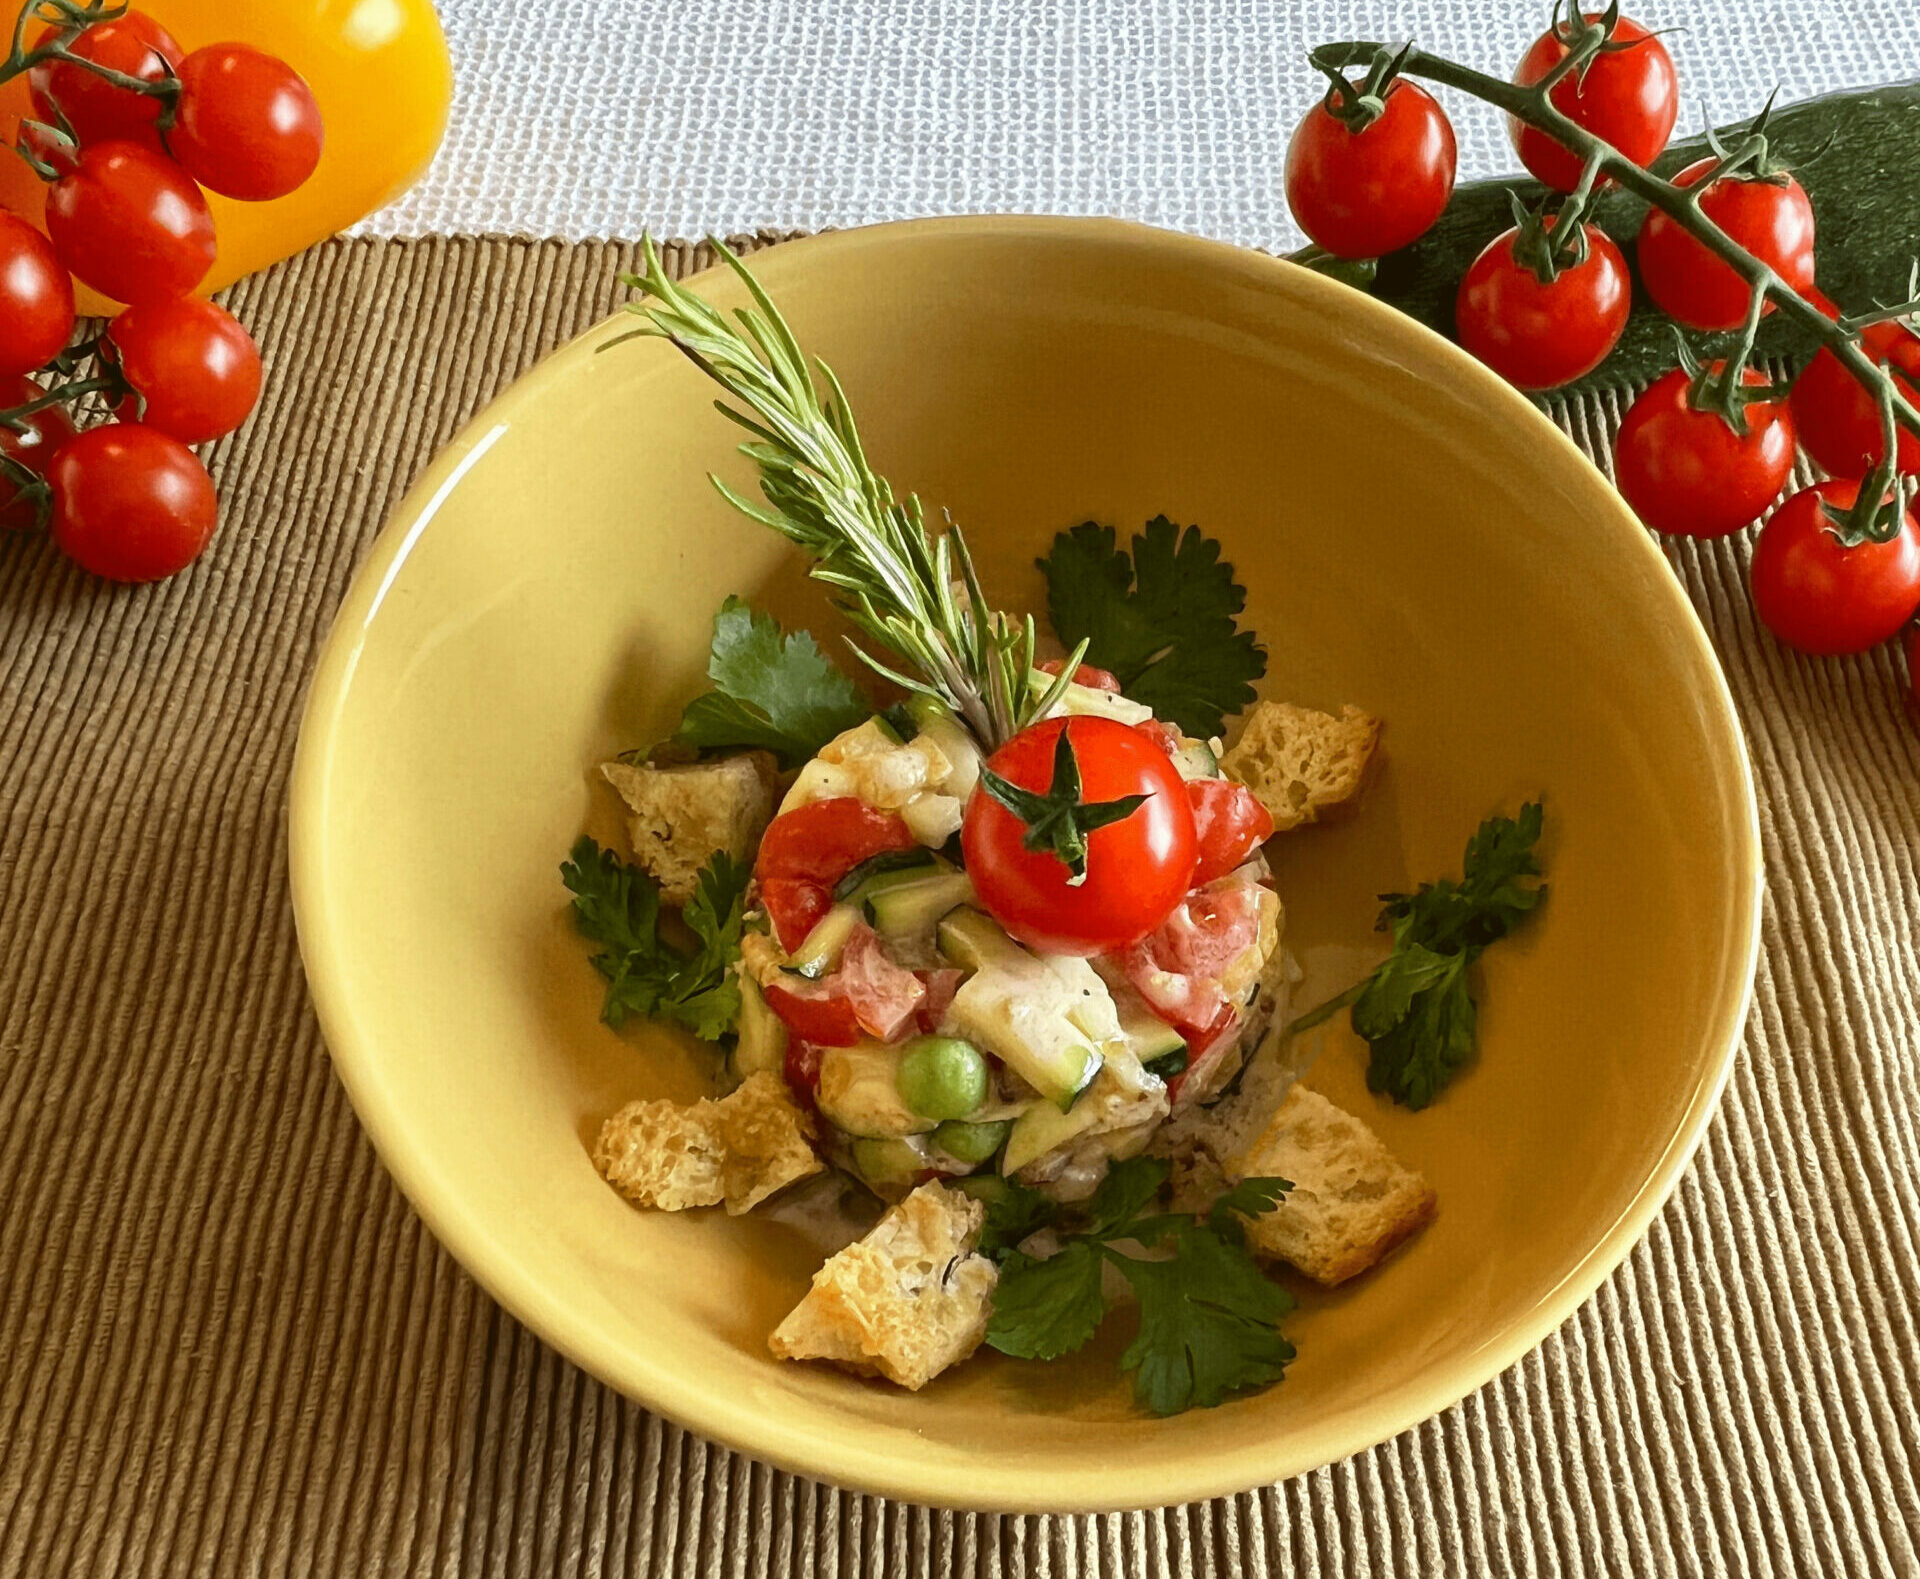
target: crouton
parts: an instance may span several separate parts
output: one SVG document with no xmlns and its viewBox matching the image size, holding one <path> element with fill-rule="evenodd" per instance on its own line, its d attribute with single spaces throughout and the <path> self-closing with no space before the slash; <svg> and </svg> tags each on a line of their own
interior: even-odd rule
<svg viewBox="0 0 1920 1579">
<path fill-rule="evenodd" d="M 744 1213 L 782 1187 L 822 1171 L 824 1165 L 810 1146 L 811 1120 L 793 1101 L 783 1078 L 762 1070 L 724 1098 L 682 1105 L 666 1100 L 633 1102 L 605 1122 L 593 1152 L 594 1165 L 615 1189 L 637 1205 L 672 1211 L 724 1203 L 730 1216 Z"/>
<path fill-rule="evenodd" d="M 834 1255 L 813 1277 L 811 1290 L 770 1336 L 771 1352 L 784 1359 L 819 1359 L 914 1390 L 975 1351 L 985 1334 L 999 1272 L 990 1260 L 973 1252 L 986 1214 L 982 1204 L 961 1192 L 930 1181 L 896 1204 L 863 1239 Z"/>
<path fill-rule="evenodd" d="M 1339 717 L 1283 703 L 1264 701 L 1257 704 L 1237 742 L 1220 760 L 1224 772 L 1250 789 L 1272 818 L 1277 833 L 1316 821 L 1322 812 L 1356 798 L 1381 734 L 1381 721 L 1349 705 Z"/>
<path fill-rule="evenodd" d="M 602 765 L 601 774 L 625 802 L 630 812 L 628 828 L 634 860 L 660 883 L 664 902 L 683 906 L 696 895 L 698 870 L 720 849 L 741 860 L 749 859 L 773 812 L 777 763 L 769 752 L 753 751 L 708 762 L 659 766 L 613 761 Z"/>
<path fill-rule="evenodd" d="M 1248 1242 L 1257 1254 L 1286 1261 L 1320 1283 L 1334 1286 L 1372 1267 L 1434 1216 L 1436 1197 L 1426 1178 L 1398 1161 L 1365 1123 L 1302 1085 L 1293 1085 L 1260 1136 L 1226 1170 L 1234 1178 L 1276 1175 L 1293 1181 L 1293 1188 L 1277 1208 L 1247 1222 Z"/>
</svg>

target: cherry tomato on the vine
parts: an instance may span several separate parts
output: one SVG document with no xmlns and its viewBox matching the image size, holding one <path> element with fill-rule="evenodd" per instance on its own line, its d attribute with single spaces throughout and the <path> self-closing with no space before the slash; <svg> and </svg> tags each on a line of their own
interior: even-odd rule
<svg viewBox="0 0 1920 1579">
<path fill-rule="evenodd" d="M 0 210 L 0 377 L 35 371 L 52 359 L 67 343 L 74 325 L 75 309 L 71 277 L 60 264 L 48 239 L 18 216 Z"/>
<path fill-rule="evenodd" d="M 1285 191 L 1292 214 L 1310 238 L 1329 253 L 1351 259 L 1378 257 L 1411 244 L 1429 229 L 1445 208 L 1453 189 L 1457 160 L 1455 134 L 1443 109 L 1424 89 L 1401 78 L 1388 84 L 1382 114 L 1356 134 L 1320 103 L 1309 110 L 1290 138 L 1285 169 Z"/>
<path fill-rule="evenodd" d="M 189 174 L 209 189 L 240 200 L 261 201 L 281 197 L 299 187 L 313 172 L 323 151 L 324 131 L 318 107 L 304 79 L 284 61 L 245 44 L 228 41 L 197 50 L 180 64 L 181 95 L 176 121 L 167 138 L 169 148 Z"/>
<path fill-rule="evenodd" d="M 178 441 L 143 425 L 111 423 L 84 431 L 60 446 L 47 473 L 53 492 L 52 532 L 60 549 L 94 574 L 123 582 L 147 582 L 171 576 L 195 560 L 214 533 L 218 501 L 209 475 L 193 453 Z"/>
<path fill-rule="evenodd" d="M 1476 257 L 1462 280 L 1455 307 L 1456 331 L 1461 345 L 1522 390 L 1555 388 L 1594 370 L 1619 340 L 1631 310 L 1631 288 L 1625 261 L 1618 247 L 1597 226 L 1585 225 L 1589 255 L 1579 263 L 1561 268 L 1552 283 L 1543 283 L 1531 267 L 1514 256 L 1517 226 L 1497 237 Z"/>
<path fill-rule="evenodd" d="M 258 398 L 262 376 L 259 352 L 244 327 L 221 307 L 193 296 L 130 307 L 109 327 L 108 345 L 130 387 L 144 402 L 144 410 L 131 395 L 114 408 L 125 420 L 136 420 L 191 445 L 229 434 L 243 422 Z"/>
<path fill-rule="evenodd" d="M 1829 348 L 1819 350 L 1796 379 L 1790 399 L 1802 447 L 1821 468 L 1833 476 L 1861 478 L 1884 458 L 1885 444 L 1877 401 Z M 1892 371 L 1897 387 L 1909 402 L 1920 406 L 1920 337 L 1896 322 L 1870 325 L 1861 334 L 1862 348 L 1872 361 Z M 1898 430 L 1896 466 L 1904 473 L 1920 473 L 1920 437 L 1903 427 Z"/>
<path fill-rule="evenodd" d="M 1735 270 L 1661 209 L 1648 211 L 1637 239 L 1637 257 L 1642 279 L 1655 302 L 1679 323 L 1702 330 L 1735 329 L 1745 321 L 1751 302 L 1751 289 Z M 1712 181 L 1699 196 L 1700 210 L 1738 244 L 1771 267 L 1796 291 L 1803 293 L 1815 282 L 1814 217 L 1805 191 L 1792 176 L 1772 178 L 1728 176 Z M 1686 188 L 1698 184 L 1719 162 L 1712 155 L 1685 168 L 1672 179 Z"/>
<path fill-rule="evenodd" d="M 1590 61 L 1583 73 L 1576 72 L 1560 80 L 1548 94 L 1553 105 L 1582 128 L 1614 146 L 1635 163 L 1646 167 L 1665 148 L 1675 123 L 1678 107 L 1677 80 L 1672 60 L 1662 41 L 1631 19 L 1619 17 L 1608 47 Z M 1525 167 L 1544 184 L 1563 192 L 1573 192 L 1583 170 L 1581 159 L 1547 134 L 1509 116 L 1509 134 Z M 1538 82 L 1568 54 L 1569 22 L 1561 21 L 1534 41 L 1515 72 L 1513 82 L 1524 87 Z M 1597 21 L 1601 13 L 1587 13 L 1588 23 Z"/>
<path fill-rule="evenodd" d="M 1852 480 L 1834 479 L 1804 490 L 1785 501 L 1763 525 L 1752 558 L 1750 573 L 1756 608 L 1764 624 L 1784 643 L 1810 654 L 1844 654 L 1864 651 L 1895 636 L 1920 607 L 1920 528 L 1910 511 L 1904 514 L 1900 532 L 1887 543 L 1842 544 L 1822 504 L 1826 500 L 1842 510 L 1856 502 L 1860 485 Z"/>
<path fill-rule="evenodd" d="M 52 184 L 47 195 L 46 224 L 57 256 L 76 277 L 106 296 L 133 306 L 189 294 L 213 265 L 216 249 L 214 223 L 202 192 L 170 158 L 135 143 L 115 140 L 82 148 L 75 169 Z"/>
<path fill-rule="evenodd" d="M 1045 953 L 1088 955 L 1126 947 L 1158 926 L 1190 887 L 1197 857 L 1194 817 L 1183 780 L 1164 751 L 1140 731 L 1111 719 L 1078 716 L 1031 725 L 995 752 L 986 766 L 1004 781 L 1034 793 L 1047 793 L 1054 782 L 1059 737 L 1065 732 L 1078 765 L 1082 804 L 1093 805 L 1142 794 L 1147 798 L 1131 813 L 1088 834 L 1085 878 L 1076 883 L 1066 863 L 1052 851 L 1025 848 L 1026 825 L 981 784 L 968 800 L 961 835 L 966 867 L 982 904 L 1012 936 Z"/>
<path fill-rule="evenodd" d="M 1657 380 L 1633 403 L 1622 424 L 1616 445 L 1615 468 L 1618 489 L 1647 525 L 1658 532 L 1706 538 L 1723 536 L 1751 523 L 1779 495 L 1791 472 L 1795 451 L 1795 425 L 1785 400 L 1751 401 L 1744 407 L 1748 433 L 1740 436 L 1717 413 L 1695 409 L 1689 402 L 1690 374 L 1678 367 Z M 1749 367 L 1742 382 L 1758 387 L 1768 380 Z"/>
<path fill-rule="evenodd" d="M 82 145 L 117 139 L 133 139 L 158 148 L 156 125 L 164 109 L 164 99 L 123 88 L 80 65 L 55 58 L 35 65 L 28 71 L 32 102 L 37 118 L 57 126 L 62 115 Z M 184 52 L 172 35 L 145 11 L 129 11 L 120 16 L 85 27 L 68 45 L 68 52 L 144 82 L 160 82 L 182 63 Z M 36 39 L 36 48 L 58 36 L 59 29 L 49 27 Z"/>
<path fill-rule="evenodd" d="M 0 453 L 38 476 L 44 476 L 52 459 L 62 445 L 77 432 L 65 407 L 49 406 L 21 418 L 22 430 L 0 424 Z M 32 527 L 37 523 L 38 513 L 33 501 L 21 497 L 19 480 L 6 469 L 0 467 L 0 530 Z M 46 393 L 40 385 L 21 375 L 0 376 L 0 410 L 11 410 L 29 403 Z"/>
</svg>

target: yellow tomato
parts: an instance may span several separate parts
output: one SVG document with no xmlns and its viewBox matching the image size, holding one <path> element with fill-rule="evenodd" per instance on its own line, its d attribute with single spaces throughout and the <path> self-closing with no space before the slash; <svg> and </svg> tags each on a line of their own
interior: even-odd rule
<svg viewBox="0 0 1920 1579">
<path fill-rule="evenodd" d="M 430 0 L 134 0 L 134 7 L 162 23 L 187 51 L 226 40 L 244 41 L 287 61 L 309 83 L 325 123 L 325 148 L 315 174 L 295 193 L 267 203 L 244 203 L 208 193 L 217 228 L 219 255 L 201 290 L 209 292 L 330 236 L 399 196 L 425 170 L 443 135 L 453 80 L 446 42 Z M 41 223 L 45 189 L 20 158 L 0 150 L 0 205 Z M 29 110 L 26 82 L 18 78 L 0 87 L 0 134 L 11 144 L 16 119 Z M 111 312 L 115 307 L 82 288 L 78 293 L 84 313 Z"/>
</svg>

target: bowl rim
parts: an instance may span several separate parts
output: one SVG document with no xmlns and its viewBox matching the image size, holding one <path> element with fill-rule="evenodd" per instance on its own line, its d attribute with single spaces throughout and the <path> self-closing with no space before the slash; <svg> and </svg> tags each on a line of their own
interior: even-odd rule
<svg viewBox="0 0 1920 1579">
<path fill-rule="evenodd" d="M 595 1378 L 681 1426 L 784 1470 L 869 1494 L 962 1511 L 1071 1514 L 1167 1506 L 1232 1494 L 1322 1468 L 1415 1427 L 1481 1388 L 1522 1359 L 1566 1321 L 1628 1255 L 1677 1186 L 1724 1092 L 1751 1003 L 1760 945 L 1763 875 L 1757 802 L 1748 750 L 1727 680 L 1699 618 L 1657 544 L 1574 443 L 1531 401 L 1443 336 L 1383 303 L 1274 256 L 1225 243 L 1121 220 L 1054 216 L 977 215 L 913 220 L 821 233 L 778 244 L 830 268 L 834 256 L 884 240 L 962 241 L 977 236 L 1159 248 L 1264 288 L 1367 319 L 1376 350 L 1445 375 L 1568 472 L 1567 484 L 1593 499 L 1591 527 L 1621 537 L 1619 552 L 1644 554 L 1663 574 L 1655 581 L 1708 680 L 1700 702 L 1728 731 L 1734 791 L 1745 811 L 1735 824 L 1736 941 L 1712 1017 L 1715 1055 L 1698 1080 L 1664 1150 L 1626 1207 L 1553 1288 L 1498 1337 L 1409 1383 L 1384 1402 L 1235 1450 L 1130 1472 L 1118 1466 L 1042 1480 L 981 1464 L 963 1487 L 918 1467 L 912 1456 L 862 1444 L 861 1432 L 821 1433 L 803 1442 L 760 1421 L 750 1404 L 605 1339 L 532 1278 L 408 1141 L 411 1125 L 381 1078 L 378 1053 L 348 1001 L 322 860 L 325 804 L 337 726 L 367 632 L 410 552 L 464 476 L 542 388 L 557 363 L 581 357 L 620 315 L 602 321 L 548 354 L 463 425 L 392 509 L 341 602 L 309 682 L 290 776 L 288 818 L 291 898 L 310 994 L 335 1069 L 384 1166 L 433 1235 L 508 1313 Z"/>
</svg>

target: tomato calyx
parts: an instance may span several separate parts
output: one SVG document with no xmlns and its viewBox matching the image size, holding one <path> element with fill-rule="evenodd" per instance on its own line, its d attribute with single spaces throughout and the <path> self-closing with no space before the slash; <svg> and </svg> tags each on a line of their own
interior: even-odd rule
<svg viewBox="0 0 1920 1579">
<path fill-rule="evenodd" d="M 1387 94 L 1413 48 L 1410 41 L 1396 52 L 1384 46 L 1357 52 L 1339 47 L 1316 49 L 1308 56 L 1311 64 L 1329 78 L 1329 85 L 1322 101 L 1325 111 L 1354 134 L 1362 133 L 1385 113 Z M 1366 69 L 1358 84 L 1346 74 L 1365 57 Z"/>
<path fill-rule="evenodd" d="M 1552 285 L 1563 271 L 1579 267 L 1588 261 L 1592 248 L 1589 226 L 1582 220 L 1587 201 L 1580 192 L 1561 201 L 1557 210 L 1549 212 L 1559 194 L 1549 194 L 1530 206 L 1511 190 L 1508 195 L 1516 228 L 1511 252 L 1516 262 L 1530 270 L 1542 285 Z"/>
<path fill-rule="evenodd" d="M 1820 507 L 1826 533 L 1844 549 L 1858 548 L 1869 544 L 1888 544 L 1902 535 L 1907 511 L 1913 500 L 1920 481 L 1909 477 L 1894 477 L 1887 480 L 1876 502 L 1869 507 L 1865 501 L 1874 497 L 1871 478 L 1862 486 L 1857 500 L 1846 503 L 1822 496 Z"/>
<path fill-rule="evenodd" d="M 1718 416 L 1737 437 L 1749 436 L 1748 406 L 1777 403 L 1788 396 L 1792 385 L 1766 379 L 1755 382 L 1749 381 L 1747 356 L 1736 348 L 1735 354 L 1722 358 L 1702 357 L 1690 343 L 1678 324 L 1674 328 L 1679 364 L 1688 376 L 1687 404 L 1689 409 Z"/>
<path fill-rule="evenodd" d="M 1082 801 L 1082 776 L 1068 731 L 1062 729 L 1057 737 L 1050 788 L 1044 793 L 1025 789 L 983 766 L 980 775 L 981 787 L 1026 827 L 1022 846 L 1033 853 L 1050 853 L 1069 869 L 1071 886 L 1086 881 L 1089 837 L 1094 831 L 1129 818 L 1151 797 L 1148 792 L 1092 803 Z"/>
</svg>

